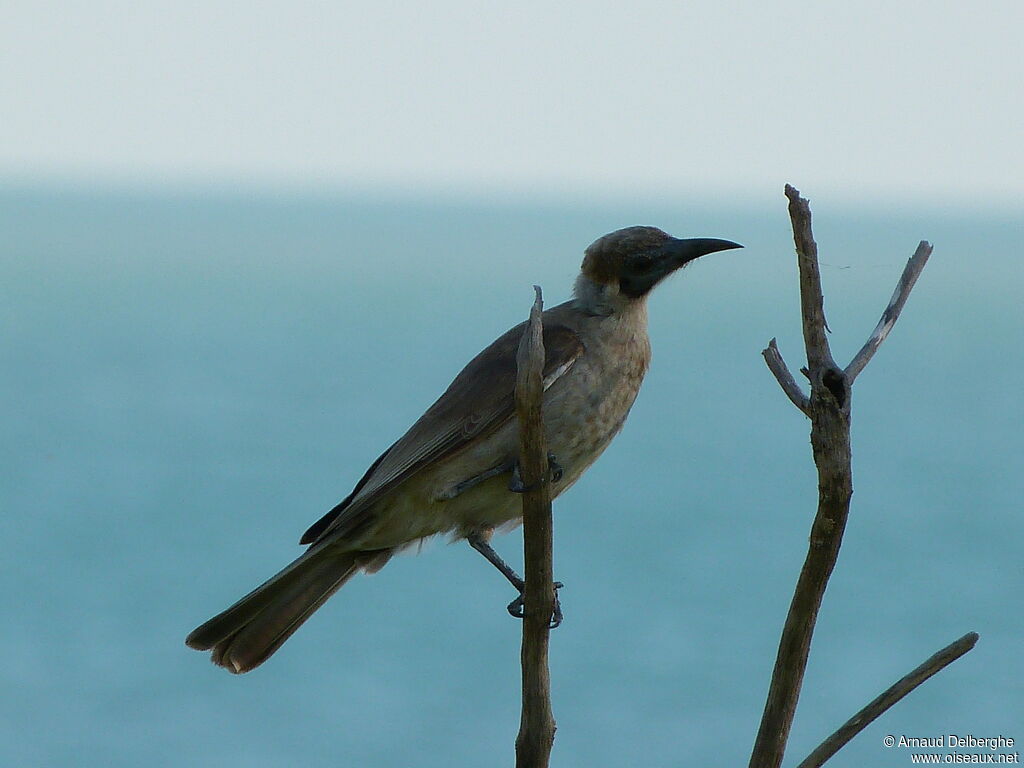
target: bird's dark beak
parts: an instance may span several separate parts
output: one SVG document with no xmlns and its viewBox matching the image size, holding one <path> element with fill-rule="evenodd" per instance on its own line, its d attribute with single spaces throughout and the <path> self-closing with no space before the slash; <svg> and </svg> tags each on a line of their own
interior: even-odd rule
<svg viewBox="0 0 1024 768">
<path fill-rule="evenodd" d="M 620 291 L 628 296 L 636 298 L 644 295 L 663 279 L 688 263 L 708 253 L 744 247 L 734 242 L 711 238 L 680 239 L 670 238 L 652 254 L 648 252 L 643 255 L 654 258 L 650 261 L 643 261 L 639 269 L 624 272 L 619 278 Z"/>
<path fill-rule="evenodd" d="M 670 263 L 676 268 L 707 254 L 725 250 L 744 248 L 740 244 L 726 240 L 710 238 L 677 239 L 672 238 L 662 246 L 661 251 Z"/>
</svg>

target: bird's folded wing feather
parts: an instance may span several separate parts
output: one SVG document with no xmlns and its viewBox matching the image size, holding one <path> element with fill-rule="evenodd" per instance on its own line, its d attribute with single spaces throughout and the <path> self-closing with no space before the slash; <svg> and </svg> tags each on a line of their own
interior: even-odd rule
<svg viewBox="0 0 1024 768">
<path fill-rule="evenodd" d="M 349 496 L 305 532 L 300 544 L 317 543 L 330 536 L 344 536 L 367 519 L 374 502 L 386 493 L 424 469 L 453 455 L 473 441 L 498 429 L 513 416 L 515 383 L 517 371 L 516 353 L 525 327 L 524 322 L 508 331 L 472 360 L 457 376 L 445 392 L 403 436 L 374 462 Z M 576 333 L 564 325 L 551 323 L 546 316 L 543 337 L 545 350 L 544 381 L 545 389 L 567 372 L 583 351 L 583 345 Z"/>
</svg>

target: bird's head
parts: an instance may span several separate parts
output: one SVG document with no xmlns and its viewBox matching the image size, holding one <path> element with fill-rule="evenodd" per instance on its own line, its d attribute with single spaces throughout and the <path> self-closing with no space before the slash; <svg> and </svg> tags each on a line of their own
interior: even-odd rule
<svg viewBox="0 0 1024 768">
<path fill-rule="evenodd" d="M 731 241 L 707 238 L 683 239 L 674 238 L 658 228 L 646 226 L 636 226 L 618 230 L 599 238 L 586 249 L 576 289 L 577 301 L 602 314 L 614 312 L 616 308 L 644 298 L 654 286 L 670 274 L 699 257 L 708 253 L 743 247 Z"/>
</svg>

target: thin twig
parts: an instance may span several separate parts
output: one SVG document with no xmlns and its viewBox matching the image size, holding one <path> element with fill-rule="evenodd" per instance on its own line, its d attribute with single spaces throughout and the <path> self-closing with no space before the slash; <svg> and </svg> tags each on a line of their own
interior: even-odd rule
<svg viewBox="0 0 1024 768">
<path fill-rule="evenodd" d="M 916 281 L 923 270 L 933 249 L 927 241 L 921 241 L 912 257 L 908 261 L 888 305 L 882 314 L 881 318 L 869 338 L 844 371 L 848 383 L 851 384 L 868 363 L 894 326 Z"/>
<path fill-rule="evenodd" d="M 797 766 L 797 768 L 818 768 L 840 749 L 882 714 L 913 690 L 941 670 L 974 648 L 979 636 L 972 631 L 936 653 L 885 691 L 862 709 L 831 735 Z"/>
<path fill-rule="evenodd" d="M 527 491 L 522 494 L 524 543 L 524 612 L 521 654 L 522 676 L 522 709 L 520 730 L 516 740 L 516 768 L 547 768 L 554 738 L 555 726 L 551 708 L 548 657 L 549 627 L 554 606 L 552 551 L 552 519 L 547 452 L 542 417 L 542 374 L 545 356 L 542 332 L 542 294 L 539 286 L 535 286 L 536 297 L 517 354 L 518 371 L 515 396 L 520 435 L 520 474 Z"/>
<path fill-rule="evenodd" d="M 761 352 L 769 368 L 777 380 L 784 392 L 794 405 L 806 415 L 808 411 L 810 402 L 808 397 L 803 392 L 795 380 L 782 357 L 777 345 L 776 339 L 772 338 L 767 347 Z"/>
</svg>

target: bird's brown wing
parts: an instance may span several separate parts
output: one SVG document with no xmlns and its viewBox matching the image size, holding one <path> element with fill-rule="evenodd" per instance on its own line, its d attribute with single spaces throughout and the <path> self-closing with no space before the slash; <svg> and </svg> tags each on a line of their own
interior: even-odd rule
<svg viewBox="0 0 1024 768">
<path fill-rule="evenodd" d="M 453 455 L 471 442 L 496 430 L 513 416 L 517 349 L 525 327 L 523 322 L 508 331 L 472 360 L 459 374 L 444 393 L 404 435 L 371 465 L 351 494 L 305 532 L 300 543 L 312 544 L 329 535 L 347 535 L 369 519 L 369 512 L 376 500 L 426 467 Z M 544 327 L 545 364 L 543 372 L 545 388 L 566 372 L 583 352 L 583 345 L 576 333 L 564 325 L 553 323 Z"/>
</svg>

